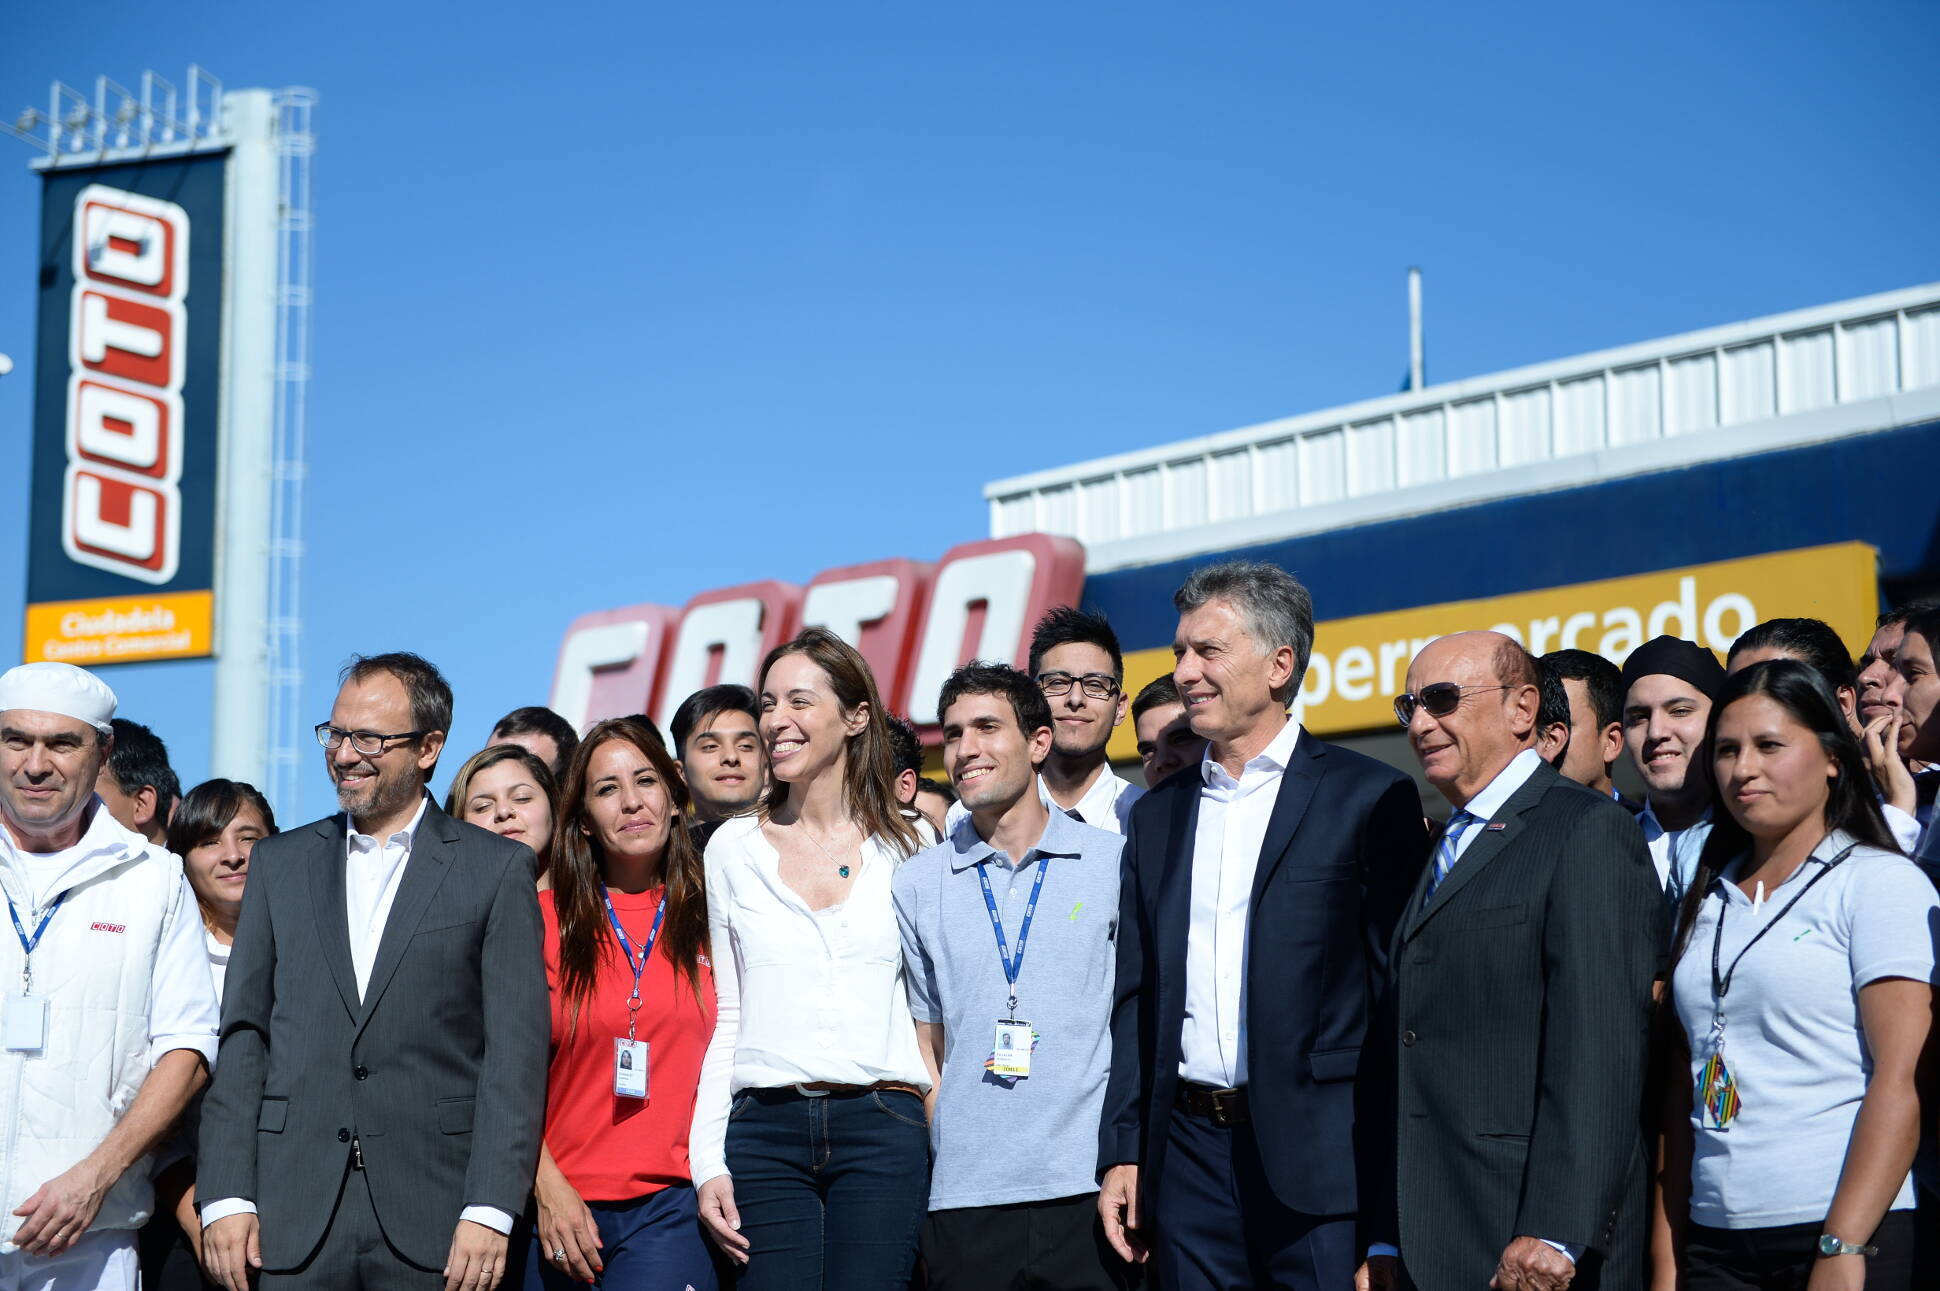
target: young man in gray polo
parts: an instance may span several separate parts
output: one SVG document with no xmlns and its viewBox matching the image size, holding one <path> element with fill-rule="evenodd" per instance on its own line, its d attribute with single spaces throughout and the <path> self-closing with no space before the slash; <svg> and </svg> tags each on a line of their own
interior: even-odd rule
<svg viewBox="0 0 1940 1291">
<path fill-rule="evenodd" d="M 1049 810 L 1036 789 L 1038 769 L 1052 748 L 1050 705 L 1030 676 L 1006 666 L 973 662 L 945 682 L 940 702 L 946 770 L 968 813 L 943 842 L 906 861 L 895 881 L 894 896 L 908 970 L 909 1001 L 926 1059 L 936 1074 L 930 1120 L 934 1158 L 928 1217 L 920 1240 L 931 1291 L 982 1291 L 990 1287 L 1040 1286 L 1109 1291 L 1128 1286 L 1133 1272 L 1107 1246 L 1097 1212 L 1093 1155 L 1111 1059 L 1109 1013 L 1113 990 L 1121 837 Z"/>
</svg>

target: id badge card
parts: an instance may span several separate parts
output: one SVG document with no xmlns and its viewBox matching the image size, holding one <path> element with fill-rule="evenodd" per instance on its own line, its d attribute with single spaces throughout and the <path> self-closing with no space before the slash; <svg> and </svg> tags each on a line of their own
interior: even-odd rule
<svg viewBox="0 0 1940 1291">
<path fill-rule="evenodd" d="M 8 995 L 0 1005 L 0 1044 L 6 1051 L 37 1052 L 45 1048 L 48 1022 L 48 1003 L 46 999 L 29 995 Z"/>
<path fill-rule="evenodd" d="M 649 1047 L 647 1042 L 615 1037 L 613 1089 L 615 1096 L 642 1099 L 648 1097 L 649 1081 L 648 1065 Z"/>
<path fill-rule="evenodd" d="M 1700 1128 L 1708 1131 L 1727 1132 L 1740 1109 L 1740 1097 L 1734 1076 L 1720 1048 L 1709 1056 L 1700 1071 L 1697 1082 L 1696 1101 Z"/>
<path fill-rule="evenodd" d="M 1029 1077 L 1035 1035 L 1029 1021 L 1014 1019 L 1003 1019 L 998 1022 L 995 1029 L 995 1041 L 990 1071 L 996 1076 L 1014 1078 Z"/>
</svg>

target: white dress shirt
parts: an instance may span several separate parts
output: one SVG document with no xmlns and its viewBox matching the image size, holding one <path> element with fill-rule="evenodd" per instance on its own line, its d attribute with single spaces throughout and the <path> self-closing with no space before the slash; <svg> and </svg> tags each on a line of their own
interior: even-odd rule
<svg viewBox="0 0 1940 1291">
<path fill-rule="evenodd" d="M 1681 829 L 1668 829 L 1661 823 L 1648 799 L 1637 817 L 1661 885 L 1674 910 L 1695 874 L 1697 862 L 1712 829 L 1714 808 L 1707 805 L 1702 814 L 1690 825 Z"/>
<path fill-rule="evenodd" d="M 381 844 L 374 837 L 358 832 L 347 816 L 345 890 L 350 950 L 360 1001 L 367 987 L 374 961 L 414 843 L 415 833 L 423 819 L 429 799 L 421 798 L 417 811 L 406 826 L 388 836 Z M 458 1217 L 509 1235 L 513 1226 L 513 1216 L 492 1206 L 466 1206 Z M 202 1227 L 234 1214 L 257 1212 L 253 1202 L 240 1197 L 212 1201 L 202 1208 Z"/>
<path fill-rule="evenodd" d="M 1180 1076 L 1187 1081 L 1220 1088 L 1241 1087 L 1247 1083 L 1244 1022 L 1248 927 L 1253 880 L 1283 775 L 1301 734 L 1301 725 L 1289 719 L 1266 748 L 1245 764 L 1237 780 L 1215 759 L 1210 744 L 1201 762 L 1202 782 L 1192 858 L 1185 1006 L 1181 1040 Z"/>
<path fill-rule="evenodd" d="M 359 832 L 347 821 L 346 906 L 351 955 L 360 1001 L 366 989 L 381 939 L 413 846 L 415 833 L 423 818 L 429 800 L 424 798 L 408 824 L 379 843 L 374 837 Z"/>
<path fill-rule="evenodd" d="M 900 933 L 892 901 L 892 882 L 903 857 L 893 845 L 875 836 L 865 840 L 849 894 L 839 906 L 815 912 L 780 878 L 780 855 L 762 833 L 758 817 L 740 817 L 724 822 L 709 841 L 706 858 L 710 940 L 718 1003 L 716 1025 L 703 1061 L 689 1143 L 691 1174 L 695 1187 L 726 1173 L 725 1132 L 733 1098 L 742 1090 L 823 1082 L 852 1085 L 898 1082 L 926 1091 L 932 1084 L 919 1049 L 905 986 Z"/>
<path fill-rule="evenodd" d="M 1483 831 L 1479 826 L 1495 818 L 1509 798 L 1522 788 L 1544 761 L 1534 749 L 1523 749 L 1482 789 L 1478 792 L 1460 809 L 1477 818 L 1476 823 L 1469 826 L 1455 842 L 1456 864 L 1468 848 Z"/>
<path fill-rule="evenodd" d="M 1053 799 L 1041 775 L 1037 779 L 1039 798 L 1047 809 L 1070 814 L 1075 811 L 1081 823 L 1124 836 L 1128 833 L 1132 807 L 1148 791 L 1116 775 L 1107 763 L 1077 805 L 1068 809 L 1061 806 Z M 953 834 L 958 824 L 969 816 L 969 811 L 959 802 L 953 802 L 946 812 L 944 836 Z"/>
</svg>

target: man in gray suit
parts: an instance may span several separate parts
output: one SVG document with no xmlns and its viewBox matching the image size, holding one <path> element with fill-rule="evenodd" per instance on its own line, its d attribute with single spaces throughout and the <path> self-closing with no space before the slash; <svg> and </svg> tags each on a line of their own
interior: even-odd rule
<svg viewBox="0 0 1940 1291">
<path fill-rule="evenodd" d="M 217 1075 L 204 1104 L 197 1179 L 206 1272 L 229 1291 L 244 1291 L 258 1269 L 262 1288 L 491 1290 L 505 1273 L 509 1233 L 532 1188 L 543 1118 L 549 1019 L 531 849 L 447 817 L 424 793 L 451 723 L 451 691 L 434 667 L 413 654 L 353 658 L 328 721 L 317 728 L 343 813 L 257 843 L 227 977 Z"/>
<path fill-rule="evenodd" d="M 1373 1247 L 1361 1285 L 1433 1291 L 1548 1291 L 1634 1288 L 1643 1285 L 1647 1183 L 1641 1113 L 1653 976 L 1661 966 L 1665 925 L 1654 869 L 1635 821 L 1615 801 L 1560 776 L 1533 749 L 1540 672 L 1521 645 L 1497 633 L 1460 633 L 1428 644 L 1413 662 L 1396 708 L 1427 778 L 1455 809 L 1400 921 L 1391 955 L 1390 1015 L 1377 1032 L 1393 1082 L 1389 1115 L 1396 1143 L 1369 1229 Z"/>
</svg>

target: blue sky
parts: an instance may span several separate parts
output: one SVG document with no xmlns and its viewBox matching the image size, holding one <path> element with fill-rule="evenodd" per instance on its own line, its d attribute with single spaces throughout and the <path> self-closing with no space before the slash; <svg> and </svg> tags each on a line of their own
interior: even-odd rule
<svg viewBox="0 0 1940 1291">
<path fill-rule="evenodd" d="M 1404 268 L 1425 267 L 1430 380 L 1444 380 L 1940 278 L 1931 122 L 1940 118 L 1940 10 L 1930 4 L 1336 5 L 711 3 L 610 6 L 189 3 L 41 6 L 0 41 L 0 112 L 45 102 L 47 83 L 208 66 L 231 88 L 304 84 L 321 93 L 305 703 L 322 720 L 346 653 L 410 647 L 444 666 L 459 696 L 453 751 L 469 752 L 506 708 L 545 699 L 559 637 L 575 614 L 885 557 L 928 557 L 986 532 L 985 481 L 1393 391 L 1406 368 Z M 0 140 L 0 346 L 23 370 L 0 382 L 0 516 L 0 656 L 19 657 L 37 189 L 26 149 Z M 188 783 L 207 770 L 209 664 L 109 669 L 127 715 L 156 726 Z M 320 814 L 329 800 L 319 764 L 285 819 Z"/>
</svg>

